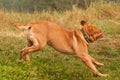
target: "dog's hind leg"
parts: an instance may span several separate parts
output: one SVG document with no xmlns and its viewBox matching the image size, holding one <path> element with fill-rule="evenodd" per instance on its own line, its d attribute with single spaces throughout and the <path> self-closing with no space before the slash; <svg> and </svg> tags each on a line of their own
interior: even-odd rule
<svg viewBox="0 0 120 80">
<path fill-rule="evenodd" d="M 27 41 L 27 45 L 25 46 L 29 47 L 33 46 L 33 42 L 32 41 L 28 39 Z M 26 61 L 30 61 L 30 59 L 29 54 L 26 54 L 25 57 L 26 57 Z"/>
<path fill-rule="evenodd" d="M 29 55 L 29 53 L 37 51 L 43 49 L 46 44 L 46 40 L 42 41 L 37 42 L 39 41 L 38 40 L 34 38 L 33 40 L 33 37 L 31 41 L 32 43 L 32 47 L 31 44 L 28 43 L 28 47 L 25 48 L 21 50 L 20 55 L 20 61 L 22 59 L 24 55 L 26 56 L 26 60 L 29 61 L 30 60 Z"/>
<path fill-rule="evenodd" d="M 38 45 L 37 46 L 33 46 L 25 48 L 21 51 L 20 56 L 20 61 L 22 59 L 25 54 L 26 56 L 26 60 L 29 61 L 30 60 L 29 55 L 29 53 L 37 51 L 42 49 L 44 46 Z"/>
</svg>

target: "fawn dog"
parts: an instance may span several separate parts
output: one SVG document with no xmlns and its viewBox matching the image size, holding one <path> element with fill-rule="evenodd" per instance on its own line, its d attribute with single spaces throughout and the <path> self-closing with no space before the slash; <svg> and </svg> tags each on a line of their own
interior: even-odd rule
<svg viewBox="0 0 120 80">
<path fill-rule="evenodd" d="M 94 75 L 99 76 L 107 76 L 107 74 L 103 74 L 99 72 L 96 68 L 94 64 L 96 64 L 98 66 L 103 66 L 104 64 L 97 61 L 92 57 L 88 54 L 88 43 L 93 42 L 98 39 L 103 37 L 103 31 L 99 29 L 95 26 L 89 24 L 85 21 L 83 20 L 81 21 L 82 29 L 70 30 L 68 30 L 57 24 L 52 22 L 46 21 L 41 21 L 28 23 L 26 26 L 20 26 L 16 24 L 15 26 L 19 29 L 24 30 L 26 31 L 27 39 L 27 46 L 23 49 L 21 50 L 20 55 L 20 60 L 25 56 L 27 61 L 30 61 L 29 53 L 33 52 L 38 51 L 44 48 L 47 43 L 49 45 L 58 51 L 69 54 L 76 54 L 92 71 Z"/>
</svg>

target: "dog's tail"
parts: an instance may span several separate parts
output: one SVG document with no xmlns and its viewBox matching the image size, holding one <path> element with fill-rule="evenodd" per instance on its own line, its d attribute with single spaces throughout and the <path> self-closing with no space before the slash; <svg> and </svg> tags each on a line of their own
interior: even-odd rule
<svg viewBox="0 0 120 80">
<path fill-rule="evenodd" d="M 19 26 L 19 24 L 14 24 L 15 27 L 21 30 L 28 30 L 32 27 L 28 26 Z"/>
</svg>

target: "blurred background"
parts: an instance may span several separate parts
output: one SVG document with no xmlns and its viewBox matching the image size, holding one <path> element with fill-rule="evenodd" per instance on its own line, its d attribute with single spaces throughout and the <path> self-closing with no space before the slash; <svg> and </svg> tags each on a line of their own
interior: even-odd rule
<svg viewBox="0 0 120 80">
<path fill-rule="evenodd" d="M 0 0 L 0 9 L 2 9 L 10 11 L 24 12 L 28 12 L 33 13 L 35 11 L 50 10 L 55 10 L 60 11 L 71 10 L 73 5 L 75 5 L 79 8 L 86 9 L 92 5 L 92 4 L 97 2 L 98 3 L 107 3 L 112 2 L 113 4 L 116 3 L 116 4 L 120 3 L 120 0 Z"/>
</svg>

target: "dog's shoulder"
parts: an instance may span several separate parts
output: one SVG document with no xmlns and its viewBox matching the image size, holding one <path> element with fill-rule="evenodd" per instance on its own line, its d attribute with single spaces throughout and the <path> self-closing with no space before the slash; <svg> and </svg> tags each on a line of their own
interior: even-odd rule
<svg viewBox="0 0 120 80">
<path fill-rule="evenodd" d="M 80 30 L 78 29 L 74 30 L 73 32 L 76 38 L 78 38 L 82 36 L 82 34 Z"/>
</svg>

